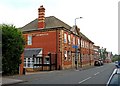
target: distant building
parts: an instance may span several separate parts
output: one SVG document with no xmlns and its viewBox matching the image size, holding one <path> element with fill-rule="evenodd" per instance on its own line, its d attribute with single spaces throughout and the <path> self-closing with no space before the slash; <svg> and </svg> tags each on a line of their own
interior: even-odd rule
<svg viewBox="0 0 120 86">
<path fill-rule="evenodd" d="M 112 60 L 112 52 L 107 52 L 106 58 L 105 61 L 107 63 L 111 63 L 112 62 L 111 58 Z"/>
<path fill-rule="evenodd" d="M 55 17 L 53 16 L 45 17 L 45 9 L 43 6 L 39 6 L 41 7 L 38 10 L 38 18 L 32 21 L 21 28 L 24 37 L 26 41 L 25 49 L 23 54 L 22 55 L 21 60 L 22 58 L 22 62 L 20 66 L 20 73 L 23 74 L 23 68 L 27 69 L 25 70 L 27 71 L 50 70 L 56 70 L 61 69 L 74 68 L 75 66 L 75 61 L 77 60 L 78 63 L 76 64 L 81 67 L 93 65 L 94 61 L 94 50 L 93 45 L 94 43 L 90 40 L 83 34 L 81 33 L 79 28 L 76 26 L 74 26 L 72 27 Z"/>
<path fill-rule="evenodd" d="M 95 46 L 94 44 L 94 59 L 97 60 L 101 59 L 100 56 L 100 47 L 99 46 Z"/>
</svg>

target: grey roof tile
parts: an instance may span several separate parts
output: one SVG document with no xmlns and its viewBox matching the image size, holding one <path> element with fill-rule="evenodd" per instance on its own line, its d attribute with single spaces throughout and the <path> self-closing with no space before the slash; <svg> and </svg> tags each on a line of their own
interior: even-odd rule
<svg viewBox="0 0 120 86">
<path fill-rule="evenodd" d="M 58 27 L 63 27 L 69 30 L 72 28 L 72 27 L 65 23 L 59 19 L 53 16 L 48 16 L 50 17 L 45 17 L 45 29 L 53 28 Z M 20 29 L 24 32 L 25 31 L 29 31 L 38 30 L 38 20 L 36 17 L 36 19 L 27 24 Z M 80 32 L 80 34 L 82 37 L 83 38 L 90 41 L 85 35 Z M 91 40 L 91 42 L 92 42 L 92 41 Z"/>
<path fill-rule="evenodd" d="M 53 16 L 49 16 L 51 17 L 45 17 L 45 28 L 59 27 L 62 26 L 60 27 L 64 27 L 68 29 L 71 29 L 71 26 L 70 26 L 57 18 Z M 21 28 L 22 31 L 26 31 L 37 30 L 38 28 L 38 19 L 36 19 L 34 20 Z"/>
</svg>

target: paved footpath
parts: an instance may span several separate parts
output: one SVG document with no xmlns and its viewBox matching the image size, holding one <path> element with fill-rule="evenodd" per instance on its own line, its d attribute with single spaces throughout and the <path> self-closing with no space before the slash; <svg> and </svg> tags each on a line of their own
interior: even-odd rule
<svg viewBox="0 0 120 86">
<path fill-rule="evenodd" d="M 2 78 L 4 77 L 0 78 L 2 82 L 0 82 L 0 86 L 2 84 L 4 86 L 4 85 L 13 84 L 24 82 L 23 80 L 14 79 L 8 78 Z"/>
</svg>

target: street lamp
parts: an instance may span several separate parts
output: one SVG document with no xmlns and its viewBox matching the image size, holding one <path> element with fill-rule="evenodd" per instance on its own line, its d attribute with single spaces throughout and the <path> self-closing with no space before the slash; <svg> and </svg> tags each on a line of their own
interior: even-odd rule
<svg viewBox="0 0 120 86">
<path fill-rule="evenodd" d="M 79 18 L 75 18 L 75 27 L 76 25 L 76 20 L 79 19 L 84 18 L 82 17 L 77 17 Z"/>
<path fill-rule="evenodd" d="M 78 56 L 77 48 L 79 47 L 76 47 L 75 50 L 75 61 L 76 69 L 78 69 L 78 57 L 77 54 Z M 84 18 L 82 17 L 77 17 L 79 18 L 75 18 L 75 30 L 76 28 L 76 20 L 79 19 Z M 75 41 L 76 43 L 76 39 L 75 37 Z M 76 44 L 76 46 L 77 46 L 77 45 Z M 81 47 L 81 46 L 80 45 L 80 47 Z M 80 51 L 80 53 L 81 53 L 81 52 Z"/>
</svg>

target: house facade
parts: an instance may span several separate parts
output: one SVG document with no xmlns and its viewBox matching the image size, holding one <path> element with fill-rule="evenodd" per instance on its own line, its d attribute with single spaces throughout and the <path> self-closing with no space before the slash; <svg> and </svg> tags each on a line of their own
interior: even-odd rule
<svg viewBox="0 0 120 86">
<path fill-rule="evenodd" d="M 23 53 L 21 57 L 22 61 L 21 65 L 20 66 L 20 74 L 23 74 L 23 68 L 25 68 L 27 72 L 28 71 L 32 71 L 45 70 L 50 69 L 48 68 L 55 70 L 53 69 L 59 70 L 57 69 L 62 69 L 75 68 L 76 64 L 79 67 L 81 67 L 93 65 L 94 61 L 94 49 L 93 45 L 94 43 L 90 40 L 83 34 L 81 33 L 79 28 L 76 26 L 74 26 L 72 27 L 65 23 L 59 19 L 53 16 L 45 17 L 45 9 L 43 6 L 40 6 L 39 10 L 38 8 L 38 18 L 32 21 L 21 28 L 24 37 L 26 41 L 25 48 Z"/>
<path fill-rule="evenodd" d="M 101 59 L 100 56 L 100 47 L 95 45 L 94 46 L 94 60 L 98 60 Z"/>
<path fill-rule="evenodd" d="M 105 61 L 107 63 L 111 63 L 112 62 L 111 58 L 112 60 L 112 52 L 107 52 L 106 58 Z"/>
</svg>

